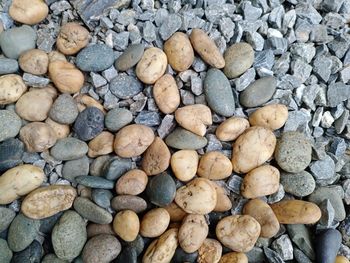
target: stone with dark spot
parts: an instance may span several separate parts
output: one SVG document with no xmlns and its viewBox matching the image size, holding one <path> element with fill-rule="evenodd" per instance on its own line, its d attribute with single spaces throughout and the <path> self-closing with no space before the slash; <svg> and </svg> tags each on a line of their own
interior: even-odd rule
<svg viewBox="0 0 350 263">
<path fill-rule="evenodd" d="M 41 262 L 41 258 L 43 253 L 43 249 L 41 245 L 38 241 L 34 240 L 27 248 L 22 251 L 15 253 L 13 257 L 11 262 L 14 263 L 39 263 Z"/>
<path fill-rule="evenodd" d="M 172 177 L 166 173 L 162 173 L 151 178 L 147 186 L 146 192 L 149 199 L 152 203 L 156 205 L 161 207 L 165 206 L 169 204 L 174 200 L 176 192 L 176 186 L 174 181 Z"/>
<path fill-rule="evenodd" d="M 74 130 L 79 138 L 80 139 L 84 141 L 86 141 L 90 140 L 94 138 L 103 131 L 104 127 L 104 116 L 103 112 L 99 109 L 95 107 L 88 107 L 81 112 L 80 112 L 74 123 Z"/>
</svg>

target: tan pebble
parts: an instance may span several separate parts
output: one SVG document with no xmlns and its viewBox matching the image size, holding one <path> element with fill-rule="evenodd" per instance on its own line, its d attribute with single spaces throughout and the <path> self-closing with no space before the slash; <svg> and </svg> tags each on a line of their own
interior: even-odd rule
<svg viewBox="0 0 350 263">
<path fill-rule="evenodd" d="M 10 6 L 9 10 L 9 14 L 11 18 L 18 22 L 29 25 L 32 25 L 37 24 L 42 21 L 47 17 L 49 9 L 48 8 L 47 4 L 42 0 L 30 0 L 32 1 L 24 0 L 13 0 L 11 5 Z"/>
<path fill-rule="evenodd" d="M 94 158 L 99 156 L 108 154 L 113 152 L 113 148 L 114 136 L 111 132 L 104 131 L 98 135 L 93 139 L 89 142 L 88 147 L 89 147 L 88 154 L 89 157 Z"/>
<path fill-rule="evenodd" d="M 17 166 L 8 170 L 0 176 L 0 204 L 3 205 L 8 204 L 12 202 L 20 197 L 25 195 L 29 193 L 40 186 L 43 182 L 45 178 L 44 171 L 40 168 L 33 165 L 26 164 Z"/>
<path fill-rule="evenodd" d="M 224 212 L 230 210 L 232 207 L 232 203 L 230 199 L 226 190 L 215 182 L 211 182 L 214 187 L 216 191 L 217 197 L 217 202 L 215 207 L 213 211 L 218 212 Z"/>
<path fill-rule="evenodd" d="M 228 119 L 227 119 L 218 126 L 216 130 L 216 136 L 219 140 L 224 141 L 232 141 L 236 139 L 239 136 L 247 129 L 250 127 L 248 120 L 244 118 L 238 117 L 232 117 Z"/>
<path fill-rule="evenodd" d="M 252 216 L 254 218 L 258 221 L 261 227 L 261 230 L 260 237 L 267 238 L 271 238 L 275 236 L 278 232 L 280 228 L 279 222 L 273 211 L 269 205 L 267 203 L 260 199 L 255 199 L 248 201 L 244 206 L 243 210 L 243 214 Z"/>
<path fill-rule="evenodd" d="M 185 33 L 179 32 L 175 32 L 164 44 L 164 52 L 166 53 L 169 63 L 173 69 L 180 72 L 186 70 L 190 68 L 194 60 L 194 52 L 190 41 L 188 37 Z"/>
<path fill-rule="evenodd" d="M 21 69 L 25 72 L 30 73 L 36 75 L 42 75 L 46 73 L 48 68 L 49 60 L 48 56 L 44 51 L 37 49 L 34 49 L 26 51 L 20 55 L 19 60 L 19 65 Z"/>
<path fill-rule="evenodd" d="M 36 189 L 26 196 L 21 205 L 21 210 L 23 214 L 30 218 L 35 219 L 41 219 L 49 217 L 67 209 L 71 208 L 74 200 L 77 195 L 76 189 L 70 186 L 66 185 L 52 185 Z"/>
<path fill-rule="evenodd" d="M 171 168 L 178 180 L 186 182 L 192 179 L 196 174 L 199 161 L 198 153 L 194 150 L 179 150 L 172 155 L 171 160 Z"/>
<path fill-rule="evenodd" d="M 123 175 L 119 178 L 116 184 L 116 193 L 119 195 L 137 195 L 141 193 L 145 190 L 146 187 L 148 182 L 148 178 L 147 174 L 143 171 L 138 169 L 132 169 Z"/>
<path fill-rule="evenodd" d="M 225 61 L 223 57 L 215 43 L 203 30 L 199 29 L 193 29 L 191 34 L 190 36 L 190 40 L 195 51 L 200 55 L 203 60 L 211 66 L 219 69 L 224 67 L 225 65 Z"/>
<path fill-rule="evenodd" d="M 176 249 L 178 245 L 178 231 L 176 228 L 172 228 L 167 231 L 158 238 L 151 243 L 146 250 L 144 255 L 142 259 L 142 263 L 169 263 L 173 257 L 175 253 Z"/>
<path fill-rule="evenodd" d="M 138 217 L 136 213 L 130 210 L 125 210 L 116 214 L 116 215 L 113 222 L 113 228 L 115 232 L 119 237 L 125 241 L 130 242 L 135 240 L 139 232 L 140 226 L 139 218 Z"/>
<path fill-rule="evenodd" d="M 261 197 L 272 194 L 278 191 L 280 178 L 280 173 L 278 169 L 270 165 L 263 165 L 252 170 L 244 176 L 243 181 L 241 185 L 241 193 L 244 198 L 251 199 Z"/>
<path fill-rule="evenodd" d="M 238 252 L 231 252 L 222 256 L 219 262 L 220 263 L 248 263 L 248 258 L 244 253 Z"/>
<path fill-rule="evenodd" d="M 142 198 L 138 196 L 128 195 L 118 195 L 112 199 L 111 204 L 112 208 L 117 211 L 126 210 L 131 210 L 135 212 L 136 213 L 140 213 L 146 210 L 147 208 L 147 202 Z"/>
<path fill-rule="evenodd" d="M 91 194 L 92 196 L 91 188 L 87 187 L 84 186 L 79 184 L 77 187 L 78 195 L 81 197 L 87 198 L 91 200 Z"/>
<path fill-rule="evenodd" d="M 212 117 L 210 108 L 204 105 L 200 104 L 196 104 L 192 105 L 186 106 L 179 108 L 175 111 L 175 118 L 178 124 L 184 128 L 200 136 L 204 136 L 206 132 L 206 126 L 213 124 L 212 123 Z"/>
<path fill-rule="evenodd" d="M 64 54 L 61 53 L 57 51 L 51 51 L 48 55 L 49 59 L 49 63 L 51 63 L 55 61 L 60 61 L 67 62 L 67 60 Z"/>
<path fill-rule="evenodd" d="M 197 263 L 218 263 L 220 260 L 222 253 L 222 247 L 220 243 L 216 240 L 214 239 L 206 238 L 201 247 L 199 248 L 198 253 Z"/>
<path fill-rule="evenodd" d="M 254 61 L 254 51 L 252 47 L 247 43 L 242 42 L 240 43 L 236 43 L 227 48 L 224 55 L 225 64 L 224 73 L 229 79 L 232 79 L 238 77 L 251 67 Z"/>
<path fill-rule="evenodd" d="M 350 262 L 346 257 L 338 255 L 336 258 L 336 259 L 335 263 L 349 263 Z"/>
<path fill-rule="evenodd" d="M 157 237 L 163 234 L 167 229 L 169 225 L 170 221 L 170 216 L 166 209 L 162 208 L 156 208 L 147 212 L 143 217 L 141 221 L 140 228 L 140 233 L 143 237 L 147 237 L 152 238 Z"/>
<path fill-rule="evenodd" d="M 238 138 L 233 145 L 232 160 L 233 170 L 238 173 L 246 173 L 259 166 L 271 158 L 274 152 L 276 144 L 276 138 L 271 130 L 263 127 L 256 126 L 249 128 L 241 135 Z"/>
<path fill-rule="evenodd" d="M 179 243 L 182 249 L 187 253 L 192 253 L 196 251 L 200 248 L 207 236 L 209 231 L 209 228 L 204 216 L 202 215 L 187 215 L 184 219 L 178 233 Z"/>
<path fill-rule="evenodd" d="M 314 203 L 300 200 L 284 200 L 286 201 L 281 201 L 277 203 L 272 204 L 271 207 L 275 214 L 281 224 L 313 224 L 319 221 L 321 217 L 321 211 L 319 207 Z"/>
<path fill-rule="evenodd" d="M 268 105 L 258 109 L 249 116 L 249 121 L 252 126 L 260 126 L 268 128 L 272 130 L 276 130 L 280 128 L 284 125 L 288 118 L 288 109 L 285 105 L 279 104 L 271 104 L 273 105 Z"/>
<path fill-rule="evenodd" d="M 70 94 L 74 93 L 79 92 L 82 87 L 84 83 L 84 77 L 83 73 L 72 64 L 67 62 L 57 60 L 49 63 L 49 75 L 51 79 L 60 92 L 65 93 L 70 93 Z"/>
<path fill-rule="evenodd" d="M 115 136 L 114 145 L 114 150 L 117 155 L 121 157 L 127 158 L 134 157 L 141 155 L 152 143 L 155 137 L 152 129 L 147 126 L 138 124 L 132 124 L 121 128 Z"/>
<path fill-rule="evenodd" d="M 216 191 L 214 187 L 208 179 L 202 178 L 196 178 L 184 186 L 178 188 L 175 197 L 175 201 L 185 212 L 195 214 L 203 214 L 201 215 L 207 214 L 214 210 L 217 202 L 217 198 Z"/>
<path fill-rule="evenodd" d="M 87 237 L 90 238 L 94 236 L 96 236 L 102 234 L 106 234 L 115 235 L 115 232 L 114 232 L 111 224 L 102 224 L 90 223 L 87 227 Z"/>
<path fill-rule="evenodd" d="M 233 216 L 228 216 L 220 220 L 216 227 L 216 235 L 219 241 L 225 246 L 236 252 L 247 252 L 251 250 L 254 246 L 257 240 L 260 235 L 261 228 L 259 223 L 252 217 L 248 215 L 235 215 Z"/>
<path fill-rule="evenodd" d="M 6 75 L 0 76 L 0 105 L 6 105 L 17 101 L 27 89 L 27 87 L 23 81 L 22 77 L 18 75 L 14 74 L 10 74 Z"/>
<path fill-rule="evenodd" d="M 57 139 L 62 139 L 68 137 L 68 136 L 70 132 L 70 126 L 68 125 L 58 123 L 49 118 L 48 118 L 44 121 L 54 130 Z"/>
<path fill-rule="evenodd" d="M 165 72 L 167 65 L 167 58 L 165 53 L 160 49 L 155 47 L 152 47 L 145 50 L 143 55 L 141 59 L 138 63 L 136 67 L 136 74 L 139 79 L 146 84 L 154 84 Z"/>
<path fill-rule="evenodd" d="M 89 31 L 84 27 L 78 24 L 78 23 L 71 22 L 62 26 L 58 35 L 56 45 L 59 51 L 66 55 L 71 55 L 75 54 L 83 48 L 88 44 L 90 38 Z"/>
<path fill-rule="evenodd" d="M 175 80 L 174 77 L 169 74 L 165 74 L 156 81 L 153 87 L 153 93 L 154 99 L 158 107 L 163 113 L 168 114 L 173 113 L 178 107 L 180 103 L 180 94 Z"/>
<path fill-rule="evenodd" d="M 223 154 L 221 152 L 215 151 L 211 151 L 213 152 L 208 152 L 203 155 L 200 160 L 198 169 L 197 174 L 201 177 L 203 177 L 212 180 L 219 180 L 224 179 L 228 177 L 232 174 L 232 164 L 230 160 Z"/>
<path fill-rule="evenodd" d="M 168 214 L 169 212 L 171 222 L 179 222 L 183 220 L 183 218 L 188 214 L 174 202 L 173 202 L 163 208 L 167 210 Z"/>
<path fill-rule="evenodd" d="M 159 174 L 166 170 L 169 167 L 171 155 L 169 150 L 167 146 L 164 142 L 160 137 L 156 137 L 152 143 L 148 148 L 144 154 L 143 156 L 142 163 L 141 165 L 143 170 L 145 171 L 147 175 L 154 175 Z"/>
<path fill-rule="evenodd" d="M 106 112 L 104 108 L 101 104 L 101 103 L 89 96 L 85 94 L 80 94 L 76 96 L 74 96 L 74 100 L 76 101 L 78 107 L 79 113 L 88 107 L 95 107 L 102 111 L 103 113 L 107 113 Z"/>
</svg>

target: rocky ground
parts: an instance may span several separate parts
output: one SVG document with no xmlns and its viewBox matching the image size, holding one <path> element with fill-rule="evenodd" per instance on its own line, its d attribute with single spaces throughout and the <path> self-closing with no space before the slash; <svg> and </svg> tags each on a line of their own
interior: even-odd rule
<svg viewBox="0 0 350 263">
<path fill-rule="evenodd" d="M 128 262 L 163 263 L 173 262 L 226 263 L 275 263 L 288 262 L 347 263 L 350 258 L 350 159 L 349 155 L 350 123 L 350 2 L 346 0 L 118 0 L 95 1 L 89 0 L 2 0 L 0 7 L 0 263 Z"/>
</svg>

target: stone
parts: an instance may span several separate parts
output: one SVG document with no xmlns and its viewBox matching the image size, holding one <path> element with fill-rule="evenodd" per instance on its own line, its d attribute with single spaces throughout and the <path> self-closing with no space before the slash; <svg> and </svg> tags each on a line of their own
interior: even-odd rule
<svg viewBox="0 0 350 263">
<path fill-rule="evenodd" d="M 126 247 L 122 249 L 122 250 L 115 261 L 115 263 L 125 263 L 123 262 L 132 263 L 137 263 L 137 253 L 135 249 L 131 247 Z"/>
<path fill-rule="evenodd" d="M 71 182 L 76 183 L 75 178 L 79 176 L 87 176 L 89 172 L 89 159 L 85 156 L 79 159 L 67 161 L 63 164 L 62 173 L 63 178 Z"/>
<path fill-rule="evenodd" d="M 240 102 L 243 106 L 248 107 L 255 107 L 260 106 L 270 100 L 275 92 L 276 88 L 276 79 L 273 77 L 266 77 L 259 79 L 250 84 L 240 95 Z"/>
<path fill-rule="evenodd" d="M 295 224 L 297 225 L 287 225 L 287 229 L 289 236 L 292 241 L 308 258 L 313 259 L 315 258 L 315 253 L 313 249 L 313 243 L 311 239 L 309 231 L 305 225 L 299 224 Z"/>
<path fill-rule="evenodd" d="M 5 139 L 13 138 L 18 134 L 20 129 L 21 129 L 22 124 L 21 119 L 15 112 L 8 110 L 0 110 L 0 142 L 7 140 Z"/>
<path fill-rule="evenodd" d="M 319 78 L 325 82 L 327 82 L 328 81 L 331 74 L 331 71 L 332 61 L 329 57 L 322 55 L 316 57 L 313 62 L 313 71 Z"/>
<path fill-rule="evenodd" d="M 275 37 L 271 37 L 267 39 L 265 43 L 265 47 L 266 49 L 270 49 L 273 51 L 274 55 L 281 55 L 287 51 L 288 47 L 288 40 L 284 38 Z"/>
<path fill-rule="evenodd" d="M 88 176 L 79 176 L 75 178 L 75 181 L 78 183 L 87 187 L 93 188 L 106 189 L 113 189 L 114 187 L 114 182 L 101 177 L 92 176 Z"/>
<path fill-rule="evenodd" d="M 330 156 L 326 155 L 324 159 L 313 162 L 310 166 L 310 170 L 313 175 L 315 178 L 317 183 L 324 181 L 326 181 L 334 177 L 335 175 L 335 164 L 333 160 Z"/>
<path fill-rule="evenodd" d="M 310 63 L 314 57 L 316 53 L 316 48 L 314 47 L 314 43 L 293 43 L 291 46 L 290 50 L 291 54 L 300 58 L 306 60 L 307 63 Z"/>
<path fill-rule="evenodd" d="M 282 184 L 285 191 L 286 192 L 298 197 L 302 197 L 310 195 L 314 190 L 316 186 L 316 183 L 314 179 L 311 174 L 306 171 L 302 171 L 298 173 L 281 173 L 280 179 L 280 183 Z"/>
<path fill-rule="evenodd" d="M 82 250 L 87 239 L 87 233 L 84 220 L 77 212 L 69 210 L 65 212 L 56 224 L 52 231 L 51 238 L 54 251 L 58 258 L 65 260 L 71 261 L 79 255 Z"/>
<path fill-rule="evenodd" d="M 210 108 L 216 113 L 226 117 L 229 117 L 233 115 L 235 108 L 235 102 L 231 86 L 228 80 L 224 74 L 218 69 L 212 68 L 207 72 L 206 77 L 204 81 L 204 90 L 207 102 Z"/>
<path fill-rule="evenodd" d="M 177 14 L 170 14 L 170 15 L 166 17 L 159 29 L 159 33 L 161 37 L 164 41 L 170 38 L 172 34 L 179 30 L 182 24 L 182 22 L 181 17 Z"/>
<path fill-rule="evenodd" d="M 15 263 L 19 263 L 28 262 L 28 260 L 29 258 L 31 262 L 40 262 L 42 256 L 43 250 L 42 246 L 41 245 L 38 241 L 34 240 L 27 248 L 22 251 L 19 252 L 14 254 L 11 262 Z"/>
<path fill-rule="evenodd" d="M 95 107 L 88 107 L 81 112 L 80 112 L 78 116 L 75 121 L 73 128 L 77 135 L 81 140 L 86 141 L 90 140 L 94 138 L 103 131 L 104 127 L 104 116 L 103 112 L 99 109 Z"/>
<path fill-rule="evenodd" d="M 16 214 L 14 211 L 8 208 L 4 207 L 0 207 L 0 232 L 1 232 L 7 229 L 10 225 L 14 218 L 15 218 Z"/>
<path fill-rule="evenodd" d="M 45 234 L 49 234 L 51 233 L 53 228 L 63 214 L 63 212 L 60 212 L 54 215 L 40 220 L 41 225 L 40 226 L 40 232 Z"/>
<path fill-rule="evenodd" d="M 321 210 L 322 214 L 319 224 L 320 224 L 329 228 L 332 226 L 334 219 L 335 212 L 331 202 L 327 199 L 321 202 L 319 206 Z"/>
<path fill-rule="evenodd" d="M 102 44 L 95 44 L 87 47 L 81 50 L 78 54 L 76 58 L 76 64 L 78 68 L 84 71 L 92 71 L 97 72 L 105 70 L 109 68 L 113 65 L 114 61 L 114 56 L 113 49 L 112 49 L 106 45 Z"/>
<path fill-rule="evenodd" d="M 162 173 L 151 178 L 148 184 L 146 189 L 146 193 L 150 201 L 154 204 L 158 206 L 163 207 L 168 205 L 174 200 L 176 192 L 176 186 L 174 181 L 171 176 L 166 173 Z"/>
<path fill-rule="evenodd" d="M 280 263 L 284 262 L 282 258 L 278 253 L 271 249 L 267 247 L 263 247 L 264 253 L 269 263 Z"/>
<path fill-rule="evenodd" d="M 29 246 L 34 240 L 37 237 L 40 225 L 40 221 L 38 220 L 31 219 L 27 217 L 22 214 L 18 214 L 14 219 L 11 224 L 9 228 L 8 237 L 8 244 L 10 248 L 13 252 L 18 252 L 23 250 Z"/>
<path fill-rule="evenodd" d="M 290 239 L 287 234 L 285 234 L 278 237 L 273 243 L 272 241 L 271 248 L 274 250 L 280 255 L 283 260 L 292 260 L 293 258 L 293 248 L 292 243 Z"/>
<path fill-rule="evenodd" d="M 4 172 L 9 169 L 14 167 L 20 164 L 22 164 L 22 158 L 24 151 L 24 145 L 19 139 L 11 138 L 0 143 L 0 173 Z"/>
<path fill-rule="evenodd" d="M 50 80 L 51 79 L 40 76 L 37 76 L 32 74 L 26 73 L 24 73 L 23 76 L 23 80 L 25 84 L 29 86 L 41 88 L 46 87 L 50 82 Z"/>
<path fill-rule="evenodd" d="M 98 205 L 103 208 L 106 208 L 110 207 L 111 203 L 111 198 L 112 200 L 113 196 L 112 192 L 104 189 L 92 189 L 92 200 Z"/>
<path fill-rule="evenodd" d="M 285 124 L 284 128 L 284 132 L 289 131 L 296 131 L 305 126 L 306 126 L 311 119 L 311 117 L 310 112 L 302 108 L 300 110 L 292 111 L 289 112 L 287 121 Z"/>
<path fill-rule="evenodd" d="M 176 125 L 174 115 L 170 115 L 168 114 L 166 115 L 165 115 L 162 121 L 157 130 L 159 137 L 163 139 L 164 138 L 174 129 Z"/>
<path fill-rule="evenodd" d="M 293 75 L 294 76 L 300 80 L 303 83 L 309 78 L 312 70 L 312 66 L 310 65 L 302 59 L 298 58 L 294 60 L 293 60 L 291 64 L 291 71 Z"/>
<path fill-rule="evenodd" d="M 316 235 L 315 241 L 316 259 L 315 263 L 334 263 L 339 249 L 342 241 L 342 239 L 341 235 L 339 231 L 334 229 L 328 229 Z"/>
<path fill-rule="evenodd" d="M 102 176 L 109 180 L 116 180 L 132 168 L 132 163 L 130 159 L 128 159 L 117 157 L 113 157 L 106 161 L 102 168 L 101 173 Z"/>
<path fill-rule="evenodd" d="M 229 47 L 226 51 L 224 55 L 225 63 L 224 72 L 226 76 L 230 79 L 238 77 L 251 67 L 254 61 L 254 53 L 253 49 L 249 44 L 245 43 L 238 43 Z"/>
<path fill-rule="evenodd" d="M 140 124 L 148 126 L 155 126 L 159 125 L 161 121 L 160 116 L 158 112 L 146 111 L 141 111 L 136 117 L 134 120 L 136 124 Z"/>
<path fill-rule="evenodd" d="M 6 263 L 10 263 L 13 255 L 12 251 L 10 250 L 6 241 L 6 240 L 0 238 L 0 262 Z"/>
<path fill-rule="evenodd" d="M 73 205 L 75 210 L 83 217 L 88 220 L 94 223 L 101 224 L 108 224 L 112 222 L 113 218 L 111 214 L 88 199 L 83 197 L 77 197 L 75 200 Z"/>
<path fill-rule="evenodd" d="M 192 253 L 187 253 L 180 247 L 178 247 L 175 252 L 174 257 L 173 255 L 172 261 L 175 263 L 182 263 L 184 262 L 195 263 L 198 256 L 198 252 L 197 251 Z"/>
<path fill-rule="evenodd" d="M 106 85 L 107 84 L 107 80 L 104 78 L 99 74 L 92 72 L 90 72 L 90 75 L 92 83 L 95 88 L 98 88 Z"/>
<path fill-rule="evenodd" d="M 7 58 L 14 59 L 18 59 L 18 58 L 22 52 L 35 48 L 35 44 L 37 37 L 36 33 L 29 25 L 24 25 L 20 27 L 14 27 L 5 31 L 0 34 L 0 46 L 2 51 Z"/>
<path fill-rule="evenodd" d="M 304 253 L 304 252 L 297 248 L 295 248 L 293 249 L 294 253 L 294 257 L 297 263 L 312 263 L 312 262 Z"/>
<path fill-rule="evenodd" d="M 68 137 L 68 138 L 61 139 L 57 141 L 55 145 L 51 148 L 50 153 L 55 159 L 64 161 L 73 160 L 81 158 L 86 155 L 88 151 L 88 147 L 86 143 L 78 139 L 72 137 Z"/>
<path fill-rule="evenodd" d="M 50 118 L 55 121 L 62 124 L 72 124 L 76 119 L 79 113 L 77 104 L 70 94 L 61 94 L 54 102 L 50 110 L 49 115 Z"/>
<path fill-rule="evenodd" d="M 111 205 L 113 209 L 117 211 L 130 210 L 134 211 L 136 213 L 140 213 L 146 210 L 147 208 L 147 203 L 145 200 L 138 196 L 126 195 L 118 195 L 112 199 Z"/>
<path fill-rule="evenodd" d="M 342 102 L 350 98 L 350 90 L 349 86 L 341 82 L 337 82 L 329 85 L 327 91 L 327 104 L 331 107 L 335 107 Z"/>
<path fill-rule="evenodd" d="M 144 24 L 143 31 L 143 37 L 146 41 L 150 43 L 156 40 L 156 28 L 152 22 L 148 21 L 147 20 Z"/>
<path fill-rule="evenodd" d="M 132 122 L 133 118 L 132 114 L 129 110 L 122 108 L 116 108 L 111 110 L 106 114 L 105 119 L 105 125 L 107 129 L 113 132 L 117 131 L 128 124 Z"/>
<path fill-rule="evenodd" d="M 4 58 L 0 58 L 0 75 L 2 75 L 14 73 L 18 71 L 19 67 L 17 60 L 13 59 Z"/>
<path fill-rule="evenodd" d="M 261 68 L 272 69 L 272 68 L 274 65 L 275 61 L 275 57 L 272 50 L 264 50 L 255 53 L 254 64 L 253 64 L 255 68 Z"/>
<path fill-rule="evenodd" d="M 144 52 L 144 45 L 140 44 L 135 44 L 131 45 L 125 50 L 121 56 L 119 56 L 115 63 L 115 68 L 120 71 L 125 71 L 135 66 L 141 58 Z"/>
<path fill-rule="evenodd" d="M 230 40 L 234 34 L 235 25 L 231 18 L 227 17 L 223 17 L 219 22 L 219 27 L 222 34 L 225 38 L 226 40 Z"/>
<path fill-rule="evenodd" d="M 248 262 L 251 263 L 260 263 L 265 261 L 265 257 L 263 249 L 257 247 L 253 247 L 253 249 L 246 253 L 246 255 L 248 258 Z"/>
<path fill-rule="evenodd" d="M 42 263 L 66 263 L 66 261 L 58 258 L 55 254 L 49 254 L 45 255 L 45 256 L 42 261 Z"/>
<path fill-rule="evenodd" d="M 121 99 L 126 99 L 130 98 L 134 96 L 142 91 L 142 85 L 140 81 L 139 81 L 135 78 L 124 73 L 122 73 L 117 76 L 111 80 L 109 88 L 112 93 L 113 94 L 117 97 Z"/>
<path fill-rule="evenodd" d="M 167 136 L 165 141 L 167 145 L 173 148 L 178 149 L 183 149 L 194 150 L 202 148 L 206 146 L 207 144 L 207 140 L 205 137 L 199 136 L 193 133 L 182 128 L 177 128 Z"/>
</svg>

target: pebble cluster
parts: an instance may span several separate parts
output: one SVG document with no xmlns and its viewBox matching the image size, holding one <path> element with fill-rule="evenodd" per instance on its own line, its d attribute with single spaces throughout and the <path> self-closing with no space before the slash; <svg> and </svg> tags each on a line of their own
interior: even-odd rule
<svg viewBox="0 0 350 263">
<path fill-rule="evenodd" d="M 350 101 L 350 2 L 343 0 L 298 1 L 258 0 L 234 2 L 230 0 L 141 0 L 99 1 L 77 0 L 3 0 L 0 7 L 0 263 L 105 263 L 180 263 L 187 262 L 210 263 L 280 263 L 285 262 L 350 263 L 350 218 L 347 207 L 350 203 L 349 111 Z"/>
</svg>

